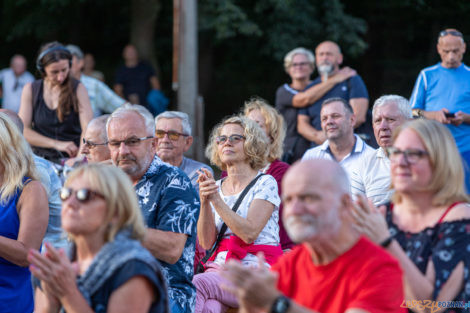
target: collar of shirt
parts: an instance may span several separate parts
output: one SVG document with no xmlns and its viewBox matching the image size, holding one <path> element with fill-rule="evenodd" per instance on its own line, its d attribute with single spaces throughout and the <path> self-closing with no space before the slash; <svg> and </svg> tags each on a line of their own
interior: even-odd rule
<svg viewBox="0 0 470 313">
<path fill-rule="evenodd" d="M 354 134 L 356 140 L 353 148 L 351 152 L 343 158 L 343 160 L 351 156 L 351 155 L 361 153 L 365 148 L 365 144 L 363 140 L 358 136 Z M 326 153 L 330 154 L 333 159 L 336 160 L 330 149 L 328 140 L 327 140 L 320 146 L 321 148 L 320 149 L 325 153 Z"/>
</svg>

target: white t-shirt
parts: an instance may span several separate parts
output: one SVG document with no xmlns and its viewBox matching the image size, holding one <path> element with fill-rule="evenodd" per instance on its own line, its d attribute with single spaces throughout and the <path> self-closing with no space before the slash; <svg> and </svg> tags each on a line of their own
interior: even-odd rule
<svg viewBox="0 0 470 313">
<path fill-rule="evenodd" d="M 249 208 L 253 200 L 258 199 L 264 200 L 271 203 L 275 206 L 273 213 L 265 226 L 260 233 L 258 237 L 254 242 L 255 245 L 269 245 L 276 246 L 280 244 L 279 235 L 279 227 L 278 223 L 279 217 L 279 210 L 280 200 L 276 180 L 270 175 L 263 175 L 248 192 L 238 207 L 237 214 L 244 218 L 247 217 Z M 221 188 L 221 179 L 216 182 L 219 187 L 218 191 L 223 200 L 231 209 L 242 192 L 234 195 L 226 196 L 224 195 Z M 249 254 L 241 261 L 245 265 L 252 265 L 256 266 L 258 264 L 257 257 L 251 254 Z M 214 261 L 214 262 L 220 265 L 224 264 L 226 259 L 227 251 L 219 252 Z M 215 222 L 217 229 L 218 233 L 223 225 L 223 221 L 213 207 L 212 208 L 215 218 Z M 227 238 L 234 234 L 230 228 L 227 228 L 224 238 Z"/>
</svg>

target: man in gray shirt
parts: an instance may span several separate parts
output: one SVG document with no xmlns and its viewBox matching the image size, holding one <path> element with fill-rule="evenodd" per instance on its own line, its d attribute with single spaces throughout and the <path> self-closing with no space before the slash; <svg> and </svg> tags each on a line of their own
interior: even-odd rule
<svg viewBox="0 0 470 313">
<path fill-rule="evenodd" d="M 186 157 L 183 155 L 191 146 L 193 142 L 193 138 L 191 135 L 191 126 L 189 122 L 189 118 L 187 114 L 179 111 L 167 111 L 160 114 L 155 118 L 156 130 L 155 135 L 157 142 L 156 153 L 163 161 L 179 168 L 188 175 L 194 188 L 199 191 L 198 185 L 196 181 L 198 177 L 197 170 L 205 168 L 213 173 L 212 169 L 207 165 Z"/>
</svg>

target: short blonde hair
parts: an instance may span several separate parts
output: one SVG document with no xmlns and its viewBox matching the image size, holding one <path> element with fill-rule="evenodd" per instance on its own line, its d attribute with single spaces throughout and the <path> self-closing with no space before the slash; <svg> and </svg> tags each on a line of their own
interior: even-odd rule
<svg viewBox="0 0 470 313">
<path fill-rule="evenodd" d="M 210 135 L 209 144 L 206 149 L 206 155 L 210 160 L 212 164 L 218 167 L 222 170 L 226 170 L 226 165 L 222 162 L 218 153 L 218 146 L 215 139 L 220 135 L 222 129 L 225 125 L 232 124 L 236 124 L 241 126 L 243 130 L 243 135 L 245 138 L 243 147 L 249 163 L 251 167 L 256 170 L 260 169 L 266 165 L 267 155 L 269 151 L 269 141 L 266 135 L 260 127 L 253 121 L 241 115 L 237 115 L 224 119 L 222 122 L 215 126 Z"/>
<path fill-rule="evenodd" d="M 278 113 L 276 109 L 269 105 L 267 101 L 261 98 L 255 97 L 246 102 L 244 108 L 244 115 L 247 116 L 251 111 L 255 110 L 259 110 L 266 122 L 267 135 L 271 141 L 267 158 L 268 162 L 272 162 L 277 159 L 281 158 L 283 151 L 283 144 L 286 133 L 286 128 L 283 116 Z"/>
<path fill-rule="evenodd" d="M 74 179 L 81 177 L 88 181 L 92 189 L 102 195 L 105 199 L 107 210 L 105 223 L 110 224 L 106 230 L 105 235 L 105 243 L 114 240 L 115 234 L 126 227 L 131 231 L 132 237 L 139 240 L 143 239 L 146 231 L 142 215 L 134 188 L 128 176 L 119 168 L 115 166 L 96 163 L 81 166 L 70 173 L 64 185 L 67 187 L 73 186 Z"/>
<path fill-rule="evenodd" d="M 29 145 L 21 133 L 17 125 L 4 113 L 0 113 L 0 163 L 4 166 L 3 179 L 3 183 L 0 189 L 0 201 L 5 201 L 16 192 L 17 189 L 22 189 L 24 185 L 23 182 L 23 178 L 27 177 L 34 180 L 38 180 L 38 177 L 32 151 Z"/>
<path fill-rule="evenodd" d="M 312 51 L 302 47 L 298 47 L 288 52 L 284 58 L 284 68 L 287 73 L 290 66 L 291 68 L 293 60 L 293 57 L 298 54 L 302 54 L 306 56 L 309 62 L 312 69 L 313 71 L 315 68 L 315 59 L 314 55 Z"/>
<path fill-rule="evenodd" d="M 394 133 L 392 138 L 394 143 L 401 132 L 406 129 L 412 130 L 419 136 L 423 143 L 428 154 L 432 170 L 432 178 L 425 190 L 435 192 L 432 201 L 432 205 L 437 206 L 449 205 L 455 202 L 463 201 L 467 202 L 470 200 L 465 191 L 464 180 L 464 173 L 462 161 L 453 137 L 447 127 L 438 122 L 432 120 L 419 119 L 407 122 L 397 128 Z M 399 192 L 395 192 L 392 200 L 398 204 L 401 200 L 401 196 Z"/>
</svg>

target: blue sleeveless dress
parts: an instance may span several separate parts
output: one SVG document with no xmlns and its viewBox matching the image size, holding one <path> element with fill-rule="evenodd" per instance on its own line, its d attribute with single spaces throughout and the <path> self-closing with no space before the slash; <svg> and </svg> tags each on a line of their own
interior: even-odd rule
<svg viewBox="0 0 470 313">
<path fill-rule="evenodd" d="M 34 311 L 33 291 L 31 281 L 31 275 L 28 267 L 21 267 L 10 262 L 0 257 L 0 312 L 5 313 L 29 313 Z M 0 201 L 0 236 L 17 240 L 20 223 L 16 206 L 22 190 L 17 190 L 13 196 L 3 203 Z M 31 180 L 24 178 L 23 183 L 27 183 Z"/>
</svg>

